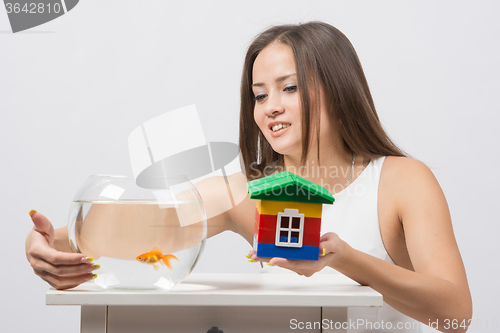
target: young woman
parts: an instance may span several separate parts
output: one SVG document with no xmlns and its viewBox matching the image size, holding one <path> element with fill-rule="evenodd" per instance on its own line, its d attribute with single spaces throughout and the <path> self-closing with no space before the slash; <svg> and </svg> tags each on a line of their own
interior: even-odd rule
<svg viewBox="0 0 500 333">
<path fill-rule="evenodd" d="M 325 269 L 333 269 L 364 285 L 368 285 L 382 294 L 385 302 L 378 319 L 393 322 L 393 328 L 403 326 L 398 332 L 419 332 L 421 328 L 406 324 L 416 320 L 426 324 L 438 322 L 440 331 L 464 332 L 472 313 L 472 302 L 465 271 L 453 232 L 449 210 L 443 192 L 429 168 L 417 160 L 408 157 L 388 137 L 380 124 L 362 68 L 352 45 L 342 33 L 326 23 L 311 22 L 300 25 L 287 25 L 270 28 L 258 36 L 249 47 L 245 60 L 241 88 L 240 140 L 244 172 L 230 176 L 231 188 L 246 194 L 246 182 L 278 171 L 289 170 L 330 190 L 337 201 L 332 207 L 324 206 L 322 221 L 321 255 L 319 261 L 301 261 L 278 258 L 259 258 L 251 251 L 251 261 L 262 261 L 308 276 Z M 55 230 L 43 215 L 35 212 L 30 214 L 35 225 L 26 240 L 27 256 L 36 274 L 57 289 L 71 288 L 92 278 L 93 265 L 83 255 L 70 253 L 66 228 Z M 239 233 L 251 244 L 253 239 L 253 226 L 255 203 L 246 196 L 236 207 L 219 215 L 208 213 L 208 236 L 229 230 Z M 226 188 L 218 188 L 214 180 L 208 179 L 197 185 L 208 210 L 218 211 L 218 195 L 226 192 Z M 462 325 L 446 325 L 454 322 Z"/>
</svg>

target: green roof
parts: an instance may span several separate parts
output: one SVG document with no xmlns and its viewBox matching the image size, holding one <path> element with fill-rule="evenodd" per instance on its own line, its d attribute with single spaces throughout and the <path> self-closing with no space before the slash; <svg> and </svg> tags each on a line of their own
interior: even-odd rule
<svg viewBox="0 0 500 333">
<path fill-rule="evenodd" d="M 270 200 L 279 201 L 287 201 L 313 203 L 324 204 L 332 204 L 335 200 L 331 194 L 327 189 L 288 171 L 282 172 L 248 182 L 248 190 L 250 194 L 250 199 Z"/>
</svg>

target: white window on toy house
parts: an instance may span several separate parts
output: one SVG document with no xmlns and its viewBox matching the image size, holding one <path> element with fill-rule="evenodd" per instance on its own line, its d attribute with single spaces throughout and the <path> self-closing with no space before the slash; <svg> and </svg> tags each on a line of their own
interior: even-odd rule
<svg viewBox="0 0 500 333">
<path fill-rule="evenodd" d="M 304 214 L 300 214 L 297 209 L 284 209 L 284 212 L 278 213 L 277 221 L 276 236 L 275 245 L 283 247 L 302 247 L 303 236 L 304 228 Z"/>
</svg>

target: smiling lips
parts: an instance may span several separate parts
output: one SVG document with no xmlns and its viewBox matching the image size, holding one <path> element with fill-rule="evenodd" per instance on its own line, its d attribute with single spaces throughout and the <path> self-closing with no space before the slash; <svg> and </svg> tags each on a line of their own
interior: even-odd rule
<svg viewBox="0 0 500 333">
<path fill-rule="evenodd" d="M 286 124 L 280 123 L 282 124 L 277 124 L 272 126 L 271 128 L 273 132 L 275 132 L 283 128 L 289 127 L 290 125 L 291 124 Z"/>
<path fill-rule="evenodd" d="M 287 123 L 277 123 L 275 124 L 270 126 L 271 134 L 272 137 L 276 137 L 279 136 L 285 132 L 291 125 Z"/>
</svg>

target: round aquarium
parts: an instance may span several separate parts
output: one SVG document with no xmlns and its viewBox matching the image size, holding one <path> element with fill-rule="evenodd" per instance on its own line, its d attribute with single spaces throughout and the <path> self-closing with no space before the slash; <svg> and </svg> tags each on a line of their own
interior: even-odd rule
<svg viewBox="0 0 500 333">
<path fill-rule="evenodd" d="M 170 289 L 190 274 L 203 250 L 206 239 L 206 219 L 204 207 L 200 195 L 191 182 L 184 177 L 156 178 L 142 179 L 138 186 L 133 176 L 109 175 L 93 175 L 86 180 L 74 198 L 70 211 L 68 228 L 71 250 L 92 257 L 101 268 L 95 271 L 97 277 L 93 282 L 104 288 L 137 289 Z"/>
</svg>

